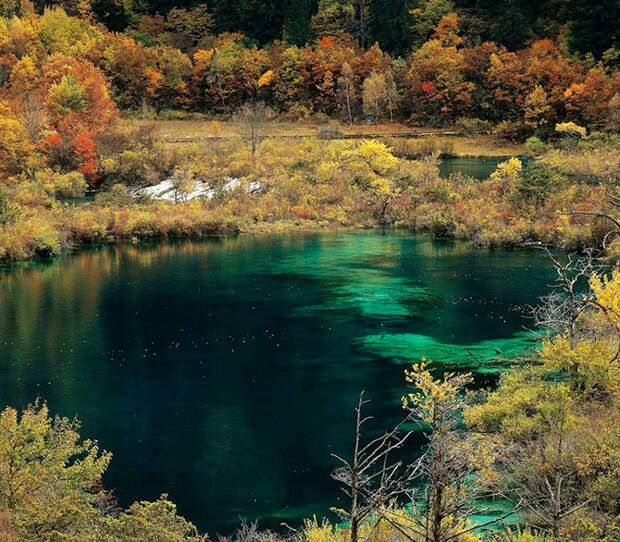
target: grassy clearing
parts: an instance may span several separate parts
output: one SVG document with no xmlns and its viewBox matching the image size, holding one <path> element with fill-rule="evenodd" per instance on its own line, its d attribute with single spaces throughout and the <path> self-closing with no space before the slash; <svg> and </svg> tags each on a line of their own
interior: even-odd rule
<svg viewBox="0 0 620 542">
<path fill-rule="evenodd" d="M 432 136 L 420 136 L 436 138 L 440 148 L 446 147 L 451 148 L 451 154 L 460 157 L 493 157 L 526 155 L 527 151 L 523 145 L 499 140 L 489 135 L 479 135 L 471 137 L 444 135 L 448 130 L 408 126 L 401 123 L 361 124 L 349 125 L 332 123 L 339 131 L 346 135 L 362 135 L 433 134 Z M 234 137 L 238 135 L 237 126 L 231 121 L 171 120 L 153 121 L 157 134 L 168 140 L 192 140 L 205 138 Z M 266 132 L 269 136 L 278 137 L 315 137 L 326 124 L 312 123 L 278 122 L 269 123 Z M 182 145 L 185 141 L 171 141 L 171 145 Z"/>
</svg>

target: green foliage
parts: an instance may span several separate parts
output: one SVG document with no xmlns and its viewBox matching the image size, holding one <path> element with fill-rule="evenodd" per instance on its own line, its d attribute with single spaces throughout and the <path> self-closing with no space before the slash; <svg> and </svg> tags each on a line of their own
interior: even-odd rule
<svg viewBox="0 0 620 542">
<path fill-rule="evenodd" d="M 100 453 L 97 443 L 89 440 L 81 441 L 78 432 L 79 424 L 66 418 L 50 419 L 46 405 L 35 404 L 30 406 L 20 415 L 13 409 L 7 407 L 0 415 L 0 507 L 7 511 L 21 541 L 80 540 L 79 531 L 92 540 L 91 525 L 97 520 L 99 513 L 95 505 L 103 498 L 103 494 L 94 489 L 112 457 L 107 453 Z"/>
<path fill-rule="evenodd" d="M 620 10 L 617 3 L 613 0 L 603 0 L 592 3 L 587 0 L 569 0 L 568 5 L 568 44 L 572 51 L 582 54 L 592 53 L 595 57 L 600 58 L 605 51 L 617 46 L 617 29 L 620 23 Z"/>
<path fill-rule="evenodd" d="M 531 154 L 538 155 L 542 153 L 545 150 L 546 146 L 543 141 L 539 138 L 535 136 L 531 136 L 526 140 L 525 145 L 527 149 Z"/>
<path fill-rule="evenodd" d="M 84 110 L 86 106 L 84 98 L 85 90 L 81 85 L 77 84 L 72 75 L 64 75 L 59 83 L 52 86 L 49 99 L 52 105 L 56 110 L 57 114 L 61 116 L 65 115 L 70 111 L 78 112 Z"/>
<path fill-rule="evenodd" d="M 111 453 L 100 452 L 96 441 L 80 439 L 78 421 L 60 417 L 50 418 L 46 404 L 35 403 L 26 408 L 21 414 L 8 406 L 0 415 L 0 507 L 3 512 L 2 520 L 8 521 L 10 538 L 5 539 L 26 542 L 54 542 L 60 540 L 71 542 L 137 542 L 147 540 L 159 540 L 163 542 L 198 542 L 202 540 L 193 525 L 176 514 L 176 507 L 163 495 L 158 501 L 134 503 L 128 510 L 116 514 L 110 507 L 114 502 L 109 493 L 102 489 L 101 478 L 111 459 Z"/>
<path fill-rule="evenodd" d="M 557 189 L 563 182 L 562 178 L 550 168 L 535 163 L 527 166 L 522 174 L 514 185 L 516 199 L 533 205 L 540 206 L 544 204 L 549 194 Z"/>
</svg>

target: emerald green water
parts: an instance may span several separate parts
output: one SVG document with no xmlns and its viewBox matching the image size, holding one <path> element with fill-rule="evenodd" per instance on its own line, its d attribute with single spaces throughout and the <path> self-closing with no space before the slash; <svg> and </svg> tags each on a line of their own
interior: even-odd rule
<svg viewBox="0 0 620 542">
<path fill-rule="evenodd" d="M 467 157 L 463 158 L 442 158 L 439 167 L 440 175 L 446 178 L 453 174 L 461 173 L 461 174 L 482 180 L 487 179 L 495 170 L 498 164 L 506 160 L 506 157 Z M 522 162 L 526 164 L 530 162 L 531 158 L 525 157 L 519 157 Z"/>
<path fill-rule="evenodd" d="M 61 257 L 50 262 L 0 270 L 0 404 L 22 407 L 39 396 L 48 401 L 51 411 L 83 420 L 82 435 L 95 438 L 115 455 L 104 481 L 125 506 L 135 499 L 153 499 L 167 491 L 184 515 L 212 534 L 229 531 L 243 516 L 273 528 L 283 521 L 296 525 L 305 516 L 327 514 L 330 506 L 340 506 L 340 491 L 328 475 L 334 465 L 330 452 L 347 453 L 351 440 L 352 407 L 361 388 L 366 389 L 380 428 L 399 418 L 403 365 L 424 356 L 433 360 L 436 369 L 475 370 L 478 387 L 494 383 L 498 355 L 513 355 L 533 346 L 524 329 L 523 309 L 545 293 L 553 274 L 543 254 L 536 252 L 488 252 L 453 243 L 439 244 L 417 236 L 367 232 L 216 239 L 199 242 L 106 246 Z"/>
</svg>

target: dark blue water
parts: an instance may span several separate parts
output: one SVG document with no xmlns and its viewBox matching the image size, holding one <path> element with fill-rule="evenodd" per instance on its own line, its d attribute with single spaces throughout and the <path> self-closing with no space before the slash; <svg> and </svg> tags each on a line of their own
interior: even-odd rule
<svg viewBox="0 0 620 542">
<path fill-rule="evenodd" d="M 360 390 L 366 389 L 380 428 L 399 418 L 404 364 L 425 356 L 434 360 L 436 369 L 477 370 L 477 385 L 491 384 L 498 369 L 496 348 L 510 356 L 533 346 L 524 329 L 523 307 L 545 293 L 552 274 L 545 257 L 537 252 L 487 252 L 459 244 L 438 244 L 419 237 L 373 232 L 236 238 L 145 246 L 107 246 L 62 257 L 47 263 L 0 270 L 0 403 L 21 408 L 39 396 L 48 401 L 51 411 L 83 420 L 82 435 L 95 438 L 115 455 L 104 481 L 126 506 L 134 499 L 155 499 L 164 491 L 179 505 L 179 512 L 211 534 L 230 531 L 241 515 L 273 528 L 283 521 L 293 524 L 312 514 L 325 515 L 330 506 L 341 506 L 339 490 L 328 474 L 334 465 L 330 452 L 347 453 L 351 443 L 352 407 Z"/>
</svg>

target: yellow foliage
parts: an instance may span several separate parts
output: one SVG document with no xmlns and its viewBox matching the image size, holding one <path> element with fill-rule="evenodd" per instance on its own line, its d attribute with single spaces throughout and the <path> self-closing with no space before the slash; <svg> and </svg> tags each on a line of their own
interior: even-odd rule
<svg viewBox="0 0 620 542">
<path fill-rule="evenodd" d="M 28 136 L 27 132 L 23 125 L 12 111 L 11 107 L 6 101 L 0 100 L 0 174 L 15 174 L 25 170 L 29 162 L 34 156 L 34 147 Z"/>
<path fill-rule="evenodd" d="M 443 379 L 435 379 L 427 369 L 428 363 L 423 360 L 420 364 L 413 364 L 410 370 L 405 369 L 405 381 L 417 390 L 402 397 L 403 408 L 414 410 L 417 416 L 422 422 L 432 424 L 438 417 L 447 412 L 453 413 L 458 411 L 465 405 L 461 394 L 464 388 L 471 380 L 471 375 L 467 373 L 461 374 L 445 373 Z"/>
<path fill-rule="evenodd" d="M 272 82 L 274 77 L 274 73 L 273 70 L 269 70 L 262 74 L 258 81 L 258 87 L 262 87 L 269 86 Z"/>
<path fill-rule="evenodd" d="M 324 519 L 319 523 L 315 515 L 312 520 L 306 519 L 302 529 L 302 539 L 305 542 L 346 542 L 347 538 L 342 530 L 331 524 L 328 520 Z"/>
<path fill-rule="evenodd" d="M 506 161 L 499 163 L 495 171 L 491 175 L 492 180 L 503 182 L 517 181 L 522 170 L 522 161 L 513 157 Z"/>
<path fill-rule="evenodd" d="M 563 123 L 557 123 L 555 126 L 555 131 L 558 133 L 570 136 L 577 136 L 582 138 L 586 136 L 586 128 L 578 125 L 572 122 L 567 122 Z"/>
</svg>

